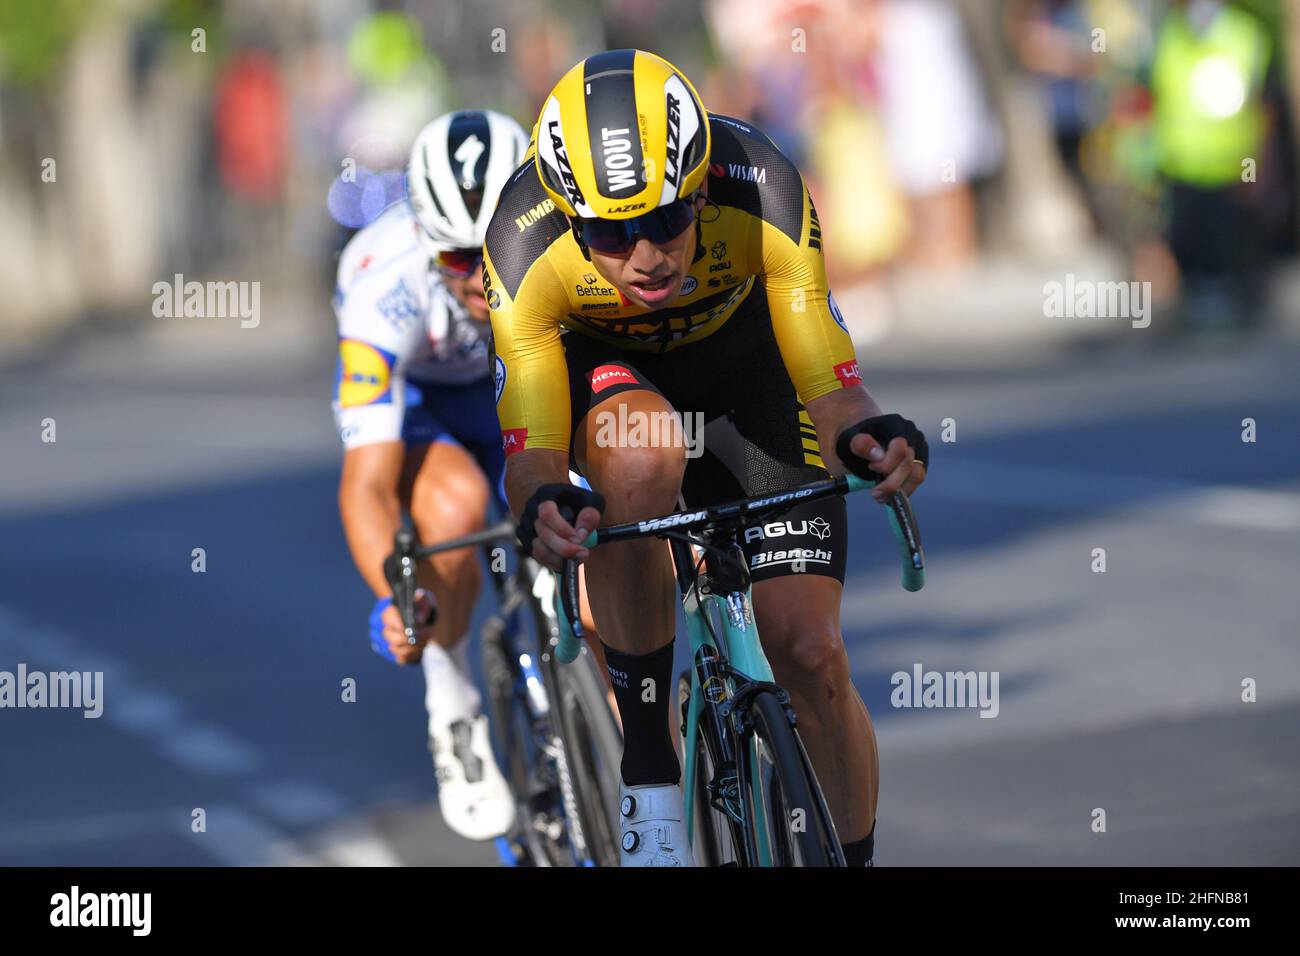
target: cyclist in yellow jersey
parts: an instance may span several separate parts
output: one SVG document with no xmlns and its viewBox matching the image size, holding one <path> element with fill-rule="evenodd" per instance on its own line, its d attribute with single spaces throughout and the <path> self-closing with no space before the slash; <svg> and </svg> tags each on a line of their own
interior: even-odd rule
<svg viewBox="0 0 1300 956">
<path fill-rule="evenodd" d="M 534 132 L 533 156 L 508 181 L 486 235 L 484 284 L 492 323 L 498 411 L 507 461 L 506 488 L 525 548 L 550 567 L 588 554 L 579 544 L 594 527 L 771 491 L 846 470 L 880 481 L 875 497 L 913 491 L 924 479 L 928 448 L 912 422 L 883 413 L 864 388 L 851 339 L 827 285 L 818 216 L 799 172 L 760 131 L 740 121 L 706 112 L 690 82 L 666 60 L 644 51 L 616 50 L 589 57 L 568 72 L 548 97 Z M 778 681 L 790 691 L 802 732 L 850 862 L 867 864 L 873 851 L 878 759 L 870 718 L 854 688 L 838 620 L 847 545 L 845 502 L 835 498 L 798 507 L 744 536 L 759 630 Z M 674 623 L 674 579 L 668 550 L 651 541 L 612 546 L 586 569 L 589 592 L 624 725 L 623 865 L 690 865 L 677 758 L 668 730 Z M 673 412 L 704 421 L 702 447 L 650 440 L 610 424 L 654 422 Z M 592 492 L 567 483 L 570 466 L 588 478 Z"/>
</svg>

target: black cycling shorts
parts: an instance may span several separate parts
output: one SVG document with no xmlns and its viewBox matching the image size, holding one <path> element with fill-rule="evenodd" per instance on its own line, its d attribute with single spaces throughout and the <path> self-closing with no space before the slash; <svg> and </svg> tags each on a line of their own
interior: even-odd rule
<svg viewBox="0 0 1300 956">
<path fill-rule="evenodd" d="M 572 415 L 570 448 L 587 439 L 583 422 L 593 407 L 623 392 L 644 388 L 660 394 L 688 423 L 684 435 L 691 438 L 693 422 L 704 422 L 703 455 L 688 458 L 682 489 L 684 507 L 697 507 L 785 491 L 792 486 L 827 478 L 813 423 L 798 398 L 777 346 L 763 286 L 756 280 L 754 288 L 723 327 L 705 339 L 660 353 L 622 349 L 570 330 L 562 335 L 568 369 Z M 844 581 L 847 544 L 847 516 L 842 496 L 799 504 L 760 526 L 747 529 L 743 546 L 754 581 L 798 573 L 820 574 Z M 581 471 L 571 449 L 570 466 Z"/>
</svg>

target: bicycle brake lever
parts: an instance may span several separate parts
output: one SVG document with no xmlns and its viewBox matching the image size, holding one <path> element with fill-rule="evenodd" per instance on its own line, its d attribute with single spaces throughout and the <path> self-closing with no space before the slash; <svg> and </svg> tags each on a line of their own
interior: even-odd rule
<svg viewBox="0 0 1300 956">
<path fill-rule="evenodd" d="M 386 558 L 384 565 L 385 575 L 392 590 L 395 604 L 399 610 L 408 644 L 414 647 L 417 643 L 415 617 L 416 569 L 414 557 L 414 536 L 408 528 L 401 528 L 394 535 L 395 551 Z"/>
</svg>

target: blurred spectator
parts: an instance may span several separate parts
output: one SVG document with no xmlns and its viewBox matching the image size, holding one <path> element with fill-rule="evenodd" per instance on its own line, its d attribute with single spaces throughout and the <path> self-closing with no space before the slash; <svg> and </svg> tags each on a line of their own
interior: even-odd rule
<svg viewBox="0 0 1300 956">
<path fill-rule="evenodd" d="M 1270 130 L 1266 100 L 1280 98 L 1273 37 L 1263 22 L 1248 10 L 1216 0 L 1180 0 L 1169 10 L 1160 27 L 1152 69 L 1153 113 L 1160 170 L 1169 181 L 1169 243 L 1181 272 L 1186 323 L 1198 332 L 1239 328 L 1251 322 L 1258 304 L 1256 274 L 1261 254 L 1261 225 L 1253 194 L 1256 172 Z"/>
<path fill-rule="evenodd" d="M 399 169 L 406 164 L 406 152 L 423 125 L 440 112 L 446 102 L 447 82 L 440 63 L 425 49 L 419 24 L 405 13 L 374 13 L 357 24 L 347 42 L 347 60 L 361 92 L 339 130 L 338 146 L 343 155 L 370 169 Z"/>
<path fill-rule="evenodd" d="M 809 77 L 818 60 L 835 54 L 818 28 L 826 14 L 826 0 L 713 0 L 707 11 L 707 20 L 715 45 L 724 59 L 724 68 L 702 83 L 705 106 L 752 122 L 764 131 L 792 162 L 802 167 L 805 159 L 805 141 L 809 131 L 805 111 L 816 105 Z"/>
<path fill-rule="evenodd" d="M 882 0 L 879 61 L 883 117 L 894 173 L 912 204 L 912 233 L 909 256 L 915 264 L 943 270 L 968 263 L 977 252 L 978 234 L 972 183 L 993 175 L 1002 163 L 1002 137 L 989 106 L 982 77 L 969 47 L 960 11 L 948 0 Z"/>
<path fill-rule="evenodd" d="M 1005 29 L 1013 51 L 1022 67 L 1043 80 L 1054 143 L 1065 170 L 1078 187 L 1096 226 L 1101 221 L 1091 183 L 1084 174 L 1081 156 L 1084 137 L 1097 123 L 1097 108 L 1093 84 L 1089 82 L 1105 60 L 1093 52 L 1092 21 L 1088 16 L 1086 0 L 1015 0 L 1006 7 Z"/>
<path fill-rule="evenodd" d="M 287 137 L 291 128 L 283 84 L 277 64 L 271 56 L 263 51 L 252 50 L 236 53 L 225 66 L 217 82 L 214 117 L 219 170 L 223 185 L 233 197 L 250 204 L 264 205 L 275 201 L 281 197 L 287 160 Z"/>
<path fill-rule="evenodd" d="M 804 173 L 818 209 L 828 251 L 827 266 L 833 284 L 859 278 L 892 259 L 903 247 L 908 219 L 890 165 L 879 108 L 878 72 L 875 64 L 878 0 L 714 0 L 707 9 L 707 22 L 725 65 L 700 84 L 708 108 L 750 120 L 760 127 Z"/>
<path fill-rule="evenodd" d="M 216 209 L 223 249 L 244 254 L 254 261 L 282 246 L 283 200 L 289 159 L 288 148 L 291 125 L 284 82 L 277 60 L 264 50 L 246 49 L 233 53 L 224 65 L 216 82 L 213 118 L 217 171 L 225 199 Z"/>
<path fill-rule="evenodd" d="M 332 216 L 346 229 L 335 236 L 338 247 L 348 238 L 349 230 L 362 228 L 404 195 L 403 172 L 411 145 L 420 129 L 443 109 L 447 99 L 446 79 L 439 61 L 426 49 L 419 24 L 412 16 L 397 12 L 377 12 L 362 19 L 351 32 L 347 45 L 348 64 L 359 86 L 358 95 L 340 123 L 335 145 L 343 167 L 331 186 L 327 201 Z"/>
<path fill-rule="evenodd" d="M 1151 283 L 1154 301 L 1162 305 L 1176 295 L 1177 270 L 1161 233 L 1161 187 L 1156 170 L 1156 149 L 1150 121 L 1151 99 L 1144 72 L 1151 60 L 1153 31 L 1146 4 L 1138 0 L 1014 0 L 1007 6 L 1003 24 L 1008 43 L 1019 66 L 1040 81 L 1057 156 L 1076 189 L 1096 232 L 1119 245 L 1129 260 L 1134 279 Z"/>
<path fill-rule="evenodd" d="M 399 169 L 405 165 L 407 150 L 422 126 L 444 109 L 447 98 L 447 82 L 439 61 L 425 48 L 418 23 L 407 14 L 381 11 L 365 18 L 353 29 L 347 44 L 348 62 L 360 86 L 358 99 L 341 124 L 337 145 L 342 155 L 373 171 Z"/>
<path fill-rule="evenodd" d="M 819 207 L 833 280 L 861 278 L 903 251 L 916 264 L 943 270 L 969 262 L 979 249 L 976 208 L 971 185 L 994 174 L 1001 166 L 1002 144 L 966 34 L 966 24 L 951 0 L 712 0 L 706 21 L 729 69 L 713 74 L 706 85 L 705 100 L 711 107 L 752 119 L 804 171 Z"/>
<path fill-rule="evenodd" d="M 517 118 L 530 133 L 540 114 L 545 98 L 562 74 L 571 67 L 583 55 L 577 52 L 563 20 L 555 17 L 524 21 L 510 32 L 515 41 L 509 46 L 514 80 L 521 93 L 526 113 Z"/>
<path fill-rule="evenodd" d="M 906 246 L 910 226 L 909 211 L 893 168 L 881 111 L 882 90 L 879 63 L 881 17 L 879 0 L 864 4 L 841 2 L 827 4 L 826 15 L 815 35 L 818 53 L 810 58 L 809 106 L 805 114 L 812 118 L 808 155 L 828 249 L 828 270 L 833 284 L 845 285 L 867 277 L 900 254 Z M 792 110 L 790 116 L 804 111 Z"/>
</svg>

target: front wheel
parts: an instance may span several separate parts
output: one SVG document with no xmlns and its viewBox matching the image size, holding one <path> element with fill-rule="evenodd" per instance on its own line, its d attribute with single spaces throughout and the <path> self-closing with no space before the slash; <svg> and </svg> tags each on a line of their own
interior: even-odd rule
<svg viewBox="0 0 1300 956">
<path fill-rule="evenodd" d="M 757 833 L 761 856 L 767 865 L 810 867 L 845 866 L 842 849 L 807 754 L 780 699 L 772 691 L 764 690 L 753 695 L 748 714 L 753 736 L 746 749 L 747 814 Z"/>
<path fill-rule="evenodd" d="M 605 685 L 588 650 L 584 647 L 577 660 L 556 668 L 559 724 L 574 805 L 568 809 L 579 819 L 586 844 L 587 859 L 595 865 L 617 867 L 619 863 L 618 834 L 619 771 L 623 747 L 622 736 L 608 703 Z"/>
<path fill-rule="evenodd" d="M 737 812 L 735 772 L 720 774 L 710 755 L 706 739 L 706 727 L 700 726 L 695 736 L 693 791 L 684 795 L 692 809 L 690 840 L 696 860 L 700 865 L 710 867 L 740 865 L 741 855 L 737 850 L 734 835 L 735 822 L 725 810 L 731 804 L 733 813 Z M 683 671 L 679 677 L 678 685 L 681 720 L 681 736 L 683 751 L 691 739 L 687 732 L 691 686 L 690 671 Z"/>
<path fill-rule="evenodd" d="M 527 866 L 557 866 L 565 864 L 567 853 L 562 840 L 563 829 L 558 800 L 553 796 L 555 787 L 541 771 L 541 760 L 535 739 L 536 729 L 522 689 L 525 679 L 518 671 L 505 638 L 505 622 L 498 617 L 489 620 L 481 632 L 481 652 L 489 715 L 489 724 L 498 758 L 516 804 L 516 821 L 514 833 L 508 835 L 510 842 L 520 847 Z"/>
</svg>

